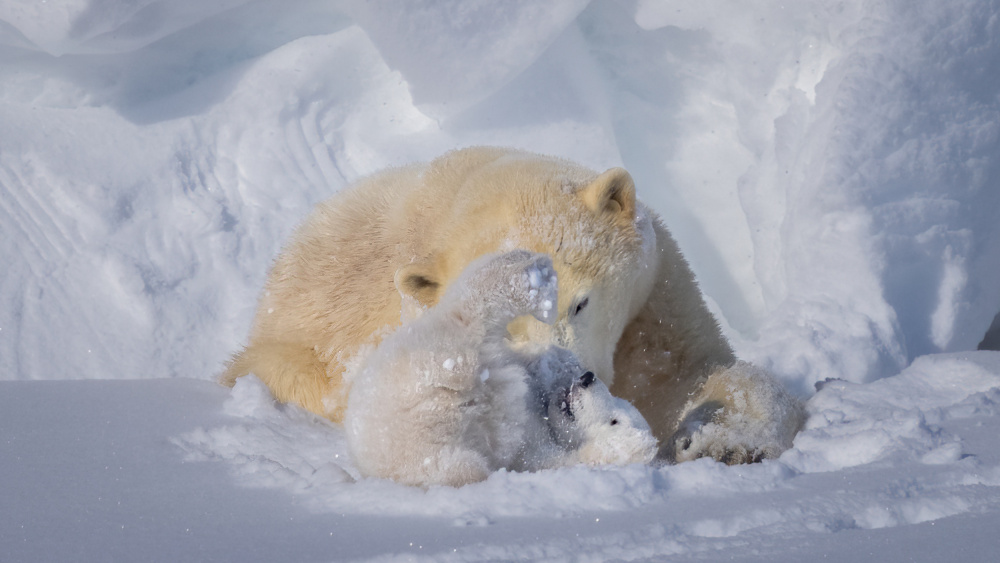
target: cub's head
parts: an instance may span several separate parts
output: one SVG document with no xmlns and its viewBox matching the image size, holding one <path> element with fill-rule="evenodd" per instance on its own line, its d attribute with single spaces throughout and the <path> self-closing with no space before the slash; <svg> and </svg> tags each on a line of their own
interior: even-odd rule
<svg viewBox="0 0 1000 563">
<path fill-rule="evenodd" d="M 591 465 L 648 463 L 653 460 L 658 450 L 657 441 L 653 436 L 650 427 L 636 408 L 625 400 L 612 396 L 606 386 L 588 371 L 575 381 L 568 391 L 554 420 L 556 424 L 561 425 L 566 433 L 575 435 L 578 442 L 577 455 L 579 461 Z"/>
<path fill-rule="evenodd" d="M 563 449 L 575 451 L 578 461 L 593 465 L 643 463 L 652 462 L 657 452 L 657 443 L 648 424 L 636 408 L 626 401 L 612 396 L 608 388 L 592 371 L 584 370 L 568 350 L 551 348 L 528 364 L 528 372 L 540 389 L 543 415 L 557 444 Z"/>
<path fill-rule="evenodd" d="M 636 200 L 633 180 L 625 170 L 616 167 L 600 174 L 563 160 L 504 149 L 474 148 L 450 153 L 431 163 L 424 175 L 426 197 L 436 198 L 421 208 L 427 218 L 419 234 L 424 254 L 398 269 L 395 280 L 398 290 L 426 307 L 437 303 L 443 292 L 474 259 L 485 254 L 522 249 L 550 256 L 558 278 L 558 299 L 554 322 L 545 323 L 526 315 L 514 320 L 508 327 L 515 342 L 562 346 L 574 352 L 583 366 L 608 385 L 613 381 L 613 358 L 618 338 L 649 296 L 657 269 L 656 241 L 650 214 Z"/>
</svg>

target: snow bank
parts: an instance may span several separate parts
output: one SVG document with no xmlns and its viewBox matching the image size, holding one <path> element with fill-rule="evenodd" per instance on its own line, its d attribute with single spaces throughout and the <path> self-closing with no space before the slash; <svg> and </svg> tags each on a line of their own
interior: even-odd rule
<svg viewBox="0 0 1000 563">
<path fill-rule="evenodd" d="M 956 416 L 964 417 L 975 412 L 978 406 L 995 401 L 1000 383 L 1000 353 L 981 353 L 968 356 L 959 354 L 921 357 L 899 375 L 866 385 L 837 381 L 827 382 L 809 402 L 809 418 L 803 431 L 796 437 L 795 450 L 782 458 L 799 471 L 831 471 L 877 461 L 893 455 L 906 455 L 926 463 L 947 463 L 960 460 L 963 454 L 959 441 L 939 428 L 941 421 Z"/>
<path fill-rule="evenodd" d="M 548 3 L 430 2 L 389 3 L 257 0 L 107 2 L 66 0 L 0 6 L 0 247 L 7 270 L 0 283 L 0 377 L 11 379 L 189 376 L 211 378 L 245 335 L 258 289 L 280 244 L 312 205 L 364 174 L 473 143 L 507 144 L 581 160 L 596 168 L 625 164 L 637 179 L 640 195 L 664 216 L 696 270 L 707 296 L 743 356 L 771 368 L 806 393 L 812 382 L 834 377 L 860 382 L 892 374 L 925 352 L 973 350 L 1000 306 L 1000 224 L 994 218 L 1000 206 L 1000 114 L 996 7 L 986 0 L 803 2 L 754 4 L 715 0 L 687 8 L 658 2 L 564 1 Z"/>
</svg>

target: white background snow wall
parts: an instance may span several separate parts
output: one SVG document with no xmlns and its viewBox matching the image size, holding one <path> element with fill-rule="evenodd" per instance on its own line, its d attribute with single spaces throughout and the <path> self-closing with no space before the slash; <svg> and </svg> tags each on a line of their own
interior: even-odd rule
<svg viewBox="0 0 1000 563">
<path fill-rule="evenodd" d="M 1000 54 L 997 1 L 785 3 L 611 1 L 495 2 L 179 2 L 68 1 L 0 4 L 0 251 L 6 270 L 0 278 L 0 377 L 9 379 L 184 376 L 210 378 L 244 338 L 268 266 L 289 233 L 314 204 L 364 174 L 470 144 L 504 144 L 569 157 L 599 168 L 622 164 L 634 174 L 642 197 L 663 215 L 690 260 L 713 307 L 742 355 L 770 367 L 804 391 L 816 380 L 835 376 L 860 382 L 896 372 L 912 358 L 928 352 L 974 349 L 1000 306 L 1000 167 Z"/>
</svg>

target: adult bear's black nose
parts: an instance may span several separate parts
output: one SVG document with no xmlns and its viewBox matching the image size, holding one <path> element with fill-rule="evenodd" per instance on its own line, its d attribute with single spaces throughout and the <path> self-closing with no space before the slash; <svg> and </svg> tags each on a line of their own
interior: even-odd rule
<svg viewBox="0 0 1000 563">
<path fill-rule="evenodd" d="M 595 380 L 595 374 L 591 371 L 587 371 L 581 376 L 580 383 L 581 387 L 586 388 L 590 386 Z"/>
</svg>

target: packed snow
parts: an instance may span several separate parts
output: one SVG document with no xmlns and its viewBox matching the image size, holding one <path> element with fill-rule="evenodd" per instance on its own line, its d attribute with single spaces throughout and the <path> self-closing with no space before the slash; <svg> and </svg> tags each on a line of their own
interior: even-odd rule
<svg viewBox="0 0 1000 563">
<path fill-rule="evenodd" d="M 1000 333 L 1000 37 L 1000 2 L 988 0 L 704 1 L 696 4 L 650 0 L 463 1 L 195 0 L 0 2 L 0 475 L 0 560 L 664 560 L 992 560 L 1000 516 L 1000 355 Z M 529 473 L 500 472 L 466 488 L 411 488 L 358 475 L 340 427 L 274 401 L 252 377 L 230 390 L 213 383 L 228 356 L 243 342 L 270 262 L 312 205 L 366 174 L 473 144 L 507 145 L 575 159 L 597 170 L 624 165 L 634 176 L 640 197 L 662 215 L 694 269 L 706 298 L 741 357 L 772 370 L 808 403 L 807 426 L 781 459 L 732 468 L 705 459 L 668 467 L 566 468 Z"/>
<path fill-rule="evenodd" d="M 601 561 L 811 561 L 825 557 L 845 561 L 993 561 L 1000 515 L 1000 352 L 924 356 L 900 374 L 868 385 L 831 380 L 809 401 L 810 423 L 781 459 L 730 467 L 705 459 L 664 467 L 633 465 L 622 468 L 569 467 L 532 473 L 497 472 L 484 481 L 463 487 L 410 488 L 387 480 L 361 478 L 349 457 L 343 428 L 299 409 L 275 403 L 264 385 L 250 375 L 230 391 L 211 382 L 180 378 L 125 381 L 8 381 L 0 384 L 0 469 L 5 510 L 0 511 L 0 553 L 5 561 L 191 561 L 195 560 L 298 561 Z"/>
</svg>

